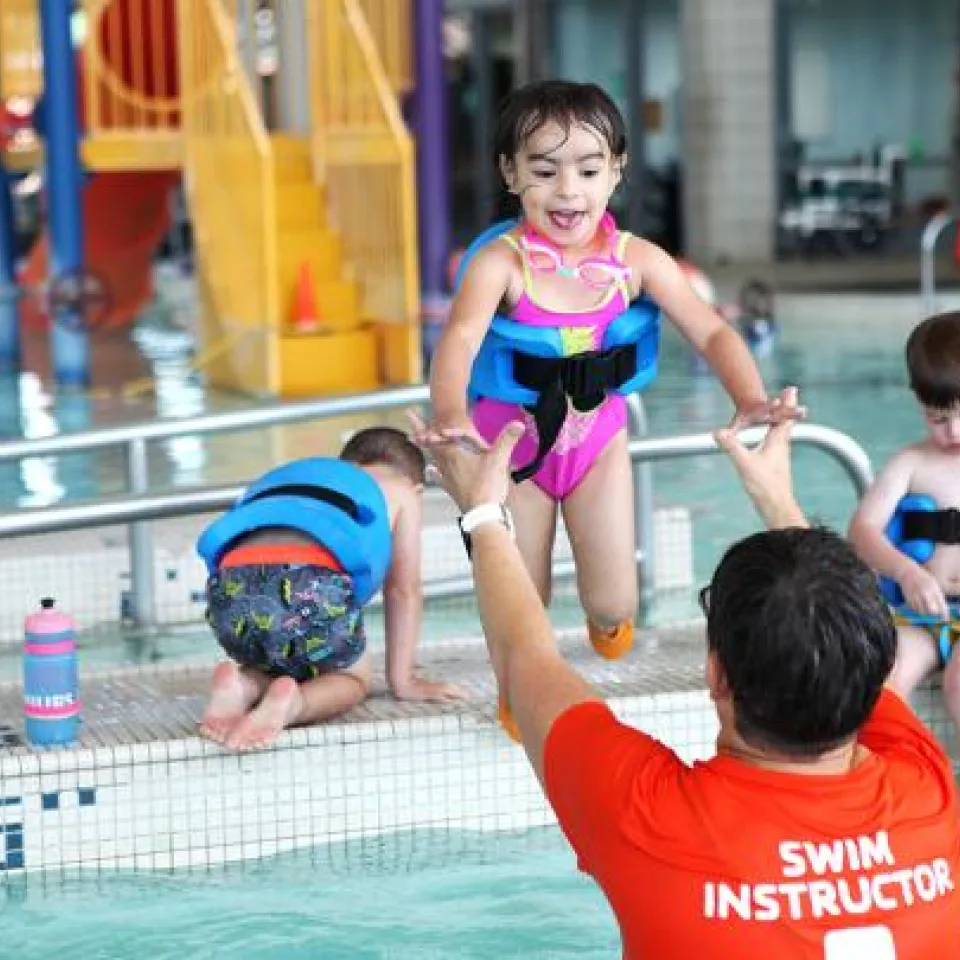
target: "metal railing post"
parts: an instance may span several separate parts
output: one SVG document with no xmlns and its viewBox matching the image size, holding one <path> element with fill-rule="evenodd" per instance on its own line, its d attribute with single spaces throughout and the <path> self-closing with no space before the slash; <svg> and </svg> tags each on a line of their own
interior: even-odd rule
<svg viewBox="0 0 960 960">
<path fill-rule="evenodd" d="M 634 498 L 635 556 L 637 567 L 639 606 L 642 613 L 648 608 L 653 596 L 656 581 L 655 522 L 653 488 L 653 465 L 649 460 L 631 459 L 632 467 Z M 627 397 L 628 435 L 630 442 L 648 437 L 648 423 L 644 406 L 640 394 L 632 394 Z"/>
<path fill-rule="evenodd" d="M 928 316 L 936 313 L 936 250 L 941 234 L 949 225 L 957 220 L 960 211 L 948 210 L 933 217 L 926 225 L 921 236 L 921 297 L 924 313 Z"/>
<path fill-rule="evenodd" d="M 131 577 L 131 598 L 130 614 L 137 627 L 156 624 L 156 601 L 154 585 L 154 564 L 152 534 L 152 525 L 150 521 L 131 522 L 128 529 Z M 149 477 L 148 454 L 146 440 L 142 438 L 133 438 L 127 444 L 127 470 L 129 491 L 135 495 L 147 494 L 149 488 Z"/>
</svg>

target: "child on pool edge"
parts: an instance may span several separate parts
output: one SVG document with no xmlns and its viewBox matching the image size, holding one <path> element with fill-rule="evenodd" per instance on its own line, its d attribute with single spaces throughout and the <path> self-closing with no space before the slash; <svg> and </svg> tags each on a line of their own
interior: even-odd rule
<svg viewBox="0 0 960 960">
<path fill-rule="evenodd" d="M 960 660 L 955 649 L 960 633 L 960 312 L 931 316 L 916 327 L 908 339 L 905 352 L 910 386 L 921 408 L 926 426 L 926 437 L 902 449 L 891 458 L 857 508 L 850 525 L 849 537 L 860 558 L 879 574 L 883 591 L 892 605 L 898 626 L 897 661 L 888 683 L 904 698 L 910 697 L 925 677 L 938 669 L 942 671 L 942 696 L 960 744 Z M 899 526 L 899 544 L 887 536 Z"/>
<path fill-rule="evenodd" d="M 518 198 L 523 214 L 517 226 L 481 248 L 467 266 L 434 355 L 430 379 L 433 421 L 416 432 L 422 446 L 464 442 L 486 448 L 510 421 L 523 421 L 527 428 L 515 451 L 514 467 L 538 460 L 538 430 L 525 408 L 484 396 L 467 410 L 472 366 L 497 312 L 527 326 L 559 329 L 566 356 L 599 350 L 607 327 L 646 291 L 713 368 L 735 404 L 734 428 L 802 414 L 769 397 L 744 339 L 693 291 L 674 260 L 657 245 L 617 229 L 607 205 L 622 178 L 628 155 L 623 117 L 609 96 L 596 85 L 554 80 L 525 85 L 509 96 L 501 109 L 493 151 L 507 190 Z M 568 530 L 577 570 L 577 583 L 592 645 L 601 656 L 616 660 L 631 649 L 637 597 L 631 464 L 627 446 L 625 397 L 609 392 L 586 412 L 569 403 L 558 437 L 529 482 L 515 484 L 507 501 L 521 553 L 546 605 L 551 594 L 551 561 L 558 508 Z M 508 705 L 500 698 L 500 720 L 508 733 L 516 735 Z"/>
<path fill-rule="evenodd" d="M 415 665 L 422 620 L 421 546 L 422 500 L 425 464 L 422 451 L 397 429 L 379 426 L 360 430 L 348 440 L 338 458 L 309 458 L 278 466 L 250 485 L 236 505 L 205 528 L 197 547 L 211 569 L 207 584 L 208 620 L 216 638 L 230 658 L 216 667 L 200 728 L 201 735 L 236 751 L 269 747 L 287 726 L 310 724 L 338 716 L 365 700 L 371 687 L 372 665 L 364 623 L 365 595 L 383 587 L 386 679 L 393 695 L 402 700 L 447 701 L 463 698 L 455 685 L 423 679 Z M 348 556 L 371 582 L 361 584 Z"/>
</svg>

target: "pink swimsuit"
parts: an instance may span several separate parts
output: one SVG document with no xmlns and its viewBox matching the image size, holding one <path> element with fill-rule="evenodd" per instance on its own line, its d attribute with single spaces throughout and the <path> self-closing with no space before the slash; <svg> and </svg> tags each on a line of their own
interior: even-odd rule
<svg viewBox="0 0 960 960">
<path fill-rule="evenodd" d="M 588 412 L 579 412 L 570 405 L 559 436 L 532 479 L 542 490 L 557 501 L 565 499 L 577 487 L 599 455 L 615 435 L 626 426 L 626 399 L 620 394 L 610 394 L 596 407 Z M 534 296 L 532 271 L 515 238 L 504 234 L 502 238 L 521 254 L 523 265 L 524 289 L 510 318 L 524 325 L 558 328 L 566 356 L 599 350 L 608 326 L 630 306 L 630 293 L 623 278 L 614 282 L 598 304 L 584 311 L 567 313 L 549 309 L 537 303 Z M 527 429 L 516 446 L 512 460 L 514 467 L 531 462 L 538 452 L 538 436 L 533 417 L 522 406 L 482 397 L 473 408 L 473 420 L 477 430 L 488 442 L 492 442 L 510 421 L 523 420 Z M 623 264 L 624 251 L 631 234 L 620 232 L 616 249 L 616 262 Z"/>
</svg>

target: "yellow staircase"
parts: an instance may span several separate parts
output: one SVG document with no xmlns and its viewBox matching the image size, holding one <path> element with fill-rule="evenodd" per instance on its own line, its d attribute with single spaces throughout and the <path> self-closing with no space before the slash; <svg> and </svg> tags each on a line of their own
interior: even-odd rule
<svg viewBox="0 0 960 960">
<path fill-rule="evenodd" d="M 377 333 L 374 328 L 361 322 L 359 285 L 344 264 L 341 239 L 328 224 L 324 188 L 314 181 L 309 139 L 275 135 L 272 139 L 276 166 L 277 216 L 279 235 L 279 290 L 291 327 L 296 323 L 302 272 L 306 268 L 313 287 L 320 329 L 318 333 L 299 334 L 291 330 L 281 334 L 280 377 L 287 395 L 311 395 L 317 391 L 318 376 L 322 376 L 322 391 L 332 393 L 373 390 L 380 386 Z"/>
<path fill-rule="evenodd" d="M 176 17 L 166 18 L 159 11 L 165 0 L 82 0 L 88 26 L 83 51 L 86 134 L 82 149 L 85 164 L 92 170 L 184 169 L 197 249 L 200 354 L 211 384 L 260 396 L 304 396 L 359 391 L 421 380 L 413 147 L 399 114 L 397 94 L 410 86 L 409 0 L 307 0 L 302 6 L 310 55 L 311 130 L 304 138 L 269 134 L 238 53 L 236 0 L 174 0 Z M 0 0 L 0 92 L 34 95 L 40 89 L 36 0 Z M 121 29 L 152 38 L 153 50 L 133 52 L 132 76 L 149 97 L 125 86 L 98 45 L 118 36 Z M 312 284 L 320 320 L 316 332 L 297 331 L 297 301 L 304 273 Z M 171 96 L 167 51 L 175 43 L 179 96 Z M 20 153 L 17 162 L 36 162 L 36 156 Z"/>
</svg>

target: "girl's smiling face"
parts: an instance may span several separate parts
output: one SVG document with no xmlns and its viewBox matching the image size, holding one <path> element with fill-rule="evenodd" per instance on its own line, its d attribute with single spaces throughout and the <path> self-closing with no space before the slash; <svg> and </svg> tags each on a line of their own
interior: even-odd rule
<svg viewBox="0 0 960 960">
<path fill-rule="evenodd" d="M 515 158 L 500 158 L 501 170 L 508 189 L 520 198 L 525 218 L 535 231 L 562 249 L 585 249 L 591 245 L 612 195 L 620 181 L 625 157 L 613 157 L 604 138 L 589 125 L 574 122 L 564 127 L 551 119 L 536 129 L 526 138 Z"/>
</svg>

